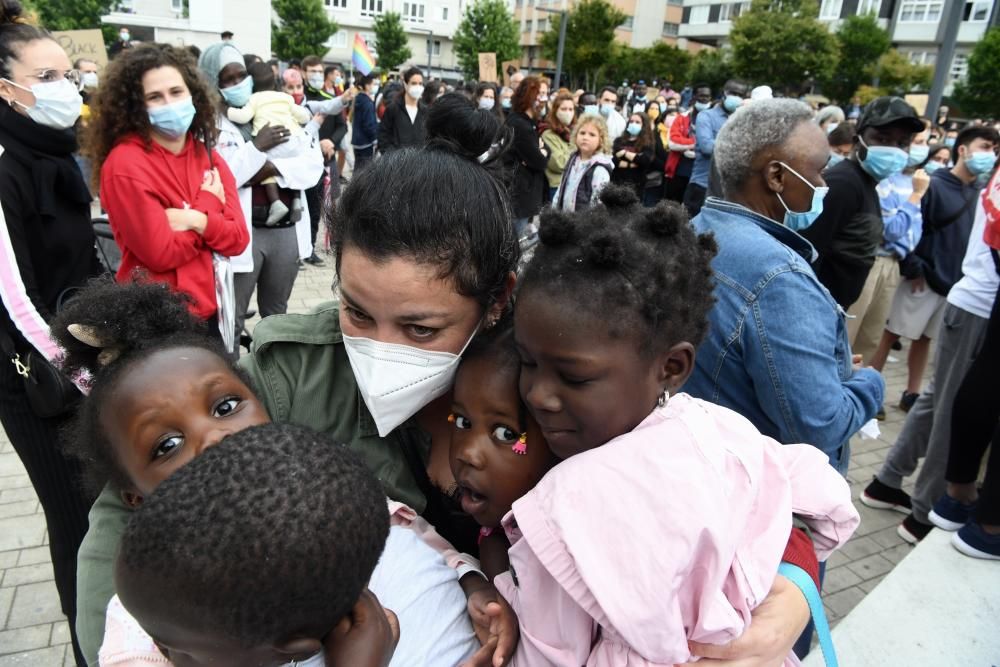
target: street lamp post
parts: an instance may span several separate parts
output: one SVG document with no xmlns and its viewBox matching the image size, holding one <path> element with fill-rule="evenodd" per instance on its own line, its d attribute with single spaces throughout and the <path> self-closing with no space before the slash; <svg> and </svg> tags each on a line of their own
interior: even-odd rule
<svg viewBox="0 0 1000 667">
<path fill-rule="evenodd" d="M 428 68 L 427 75 L 428 79 L 432 78 L 431 74 L 433 47 L 433 40 L 434 34 L 432 29 L 411 28 L 412 31 L 424 33 L 428 34 L 427 44 L 428 60 Z"/>
<path fill-rule="evenodd" d="M 560 87 L 561 72 L 563 61 L 564 49 L 568 19 L 566 10 L 558 10 L 536 7 L 536 11 L 560 15 L 560 27 L 557 51 L 557 57 L 556 70 L 552 89 L 557 91 Z"/>
</svg>

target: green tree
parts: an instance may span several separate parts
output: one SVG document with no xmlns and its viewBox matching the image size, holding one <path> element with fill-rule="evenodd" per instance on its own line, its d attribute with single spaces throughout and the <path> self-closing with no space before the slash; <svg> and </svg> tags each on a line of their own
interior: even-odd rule
<svg viewBox="0 0 1000 667">
<path fill-rule="evenodd" d="M 931 84 L 933 75 L 933 67 L 927 66 L 915 65 L 905 56 L 895 49 L 892 49 L 880 57 L 875 67 L 875 75 L 878 80 L 878 88 L 886 94 L 902 95 L 915 90 L 928 90 Z"/>
<path fill-rule="evenodd" d="M 272 0 L 271 4 L 279 19 L 278 23 L 272 22 L 271 27 L 272 50 L 281 59 L 302 58 L 309 55 L 323 56 L 328 51 L 327 40 L 338 31 L 338 24 L 330 20 L 323 6 L 322 0 Z"/>
<path fill-rule="evenodd" d="M 877 60 L 891 49 L 891 40 L 887 31 L 880 26 L 874 14 L 862 16 L 853 15 L 844 20 L 836 34 L 836 38 L 839 55 L 839 65 L 822 83 L 824 93 L 836 100 L 845 103 L 862 84 L 871 82 Z"/>
<path fill-rule="evenodd" d="M 982 39 L 977 43 L 968 59 L 968 74 L 966 80 L 957 84 L 953 95 L 965 114 L 974 115 L 996 116 L 1000 110 L 1000 28 L 995 27 L 988 30 Z"/>
<path fill-rule="evenodd" d="M 835 38 L 817 18 L 817 6 L 814 0 L 753 0 L 750 11 L 735 19 L 730 35 L 734 67 L 739 75 L 757 84 L 768 84 L 787 93 L 803 88 L 812 80 L 827 80 L 837 65 L 837 47 Z"/>
<path fill-rule="evenodd" d="M 47 29 L 53 31 L 88 29 L 101 28 L 105 42 L 109 44 L 117 38 L 118 27 L 110 25 L 102 25 L 100 17 L 109 13 L 113 7 L 117 4 L 117 0 L 31 0 L 25 3 L 25 7 L 36 13 L 39 23 Z"/>
<path fill-rule="evenodd" d="M 698 52 L 691 63 L 687 79 L 693 84 L 703 83 L 709 85 L 713 91 L 720 92 L 726 81 L 735 77 L 735 71 L 731 60 L 725 51 L 704 49 Z"/>
<path fill-rule="evenodd" d="M 453 39 L 453 45 L 460 68 L 467 79 L 476 80 L 479 76 L 478 53 L 492 52 L 496 54 L 498 76 L 502 62 L 521 58 L 521 53 L 519 28 L 508 9 L 504 0 L 477 0 L 467 6 L 462 19 Z"/>
<path fill-rule="evenodd" d="M 393 70 L 412 57 L 412 52 L 408 45 L 408 39 L 403 27 L 400 14 L 393 12 L 387 12 L 375 18 L 373 29 L 375 37 L 375 47 L 377 51 L 379 67 L 385 71 Z"/>
<path fill-rule="evenodd" d="M 628 17 L 605 0 L 581 0 L 568 12 L 563 66 L 571 82 L 578 82 L 582 80 L 586 89 L 594 90 L 602 77 L 602 72 L 613 56 L 615 31 Z M 543 57 L 556 62 L 558 48 L 560 21 L 553 15 L 550 28 L 540 39 Z"/>
<path fill-rule="evenodd" d="M 646 79 L 656 79 L 679 83 L 685 82 L 692 59 L 690 54 L 666 43 L 661 42 L 647 48 L 638 49 L 619 44 L 614 44 L 614 53 L 605 71 L 605 78 L 612 81 Z"/>
</svg>

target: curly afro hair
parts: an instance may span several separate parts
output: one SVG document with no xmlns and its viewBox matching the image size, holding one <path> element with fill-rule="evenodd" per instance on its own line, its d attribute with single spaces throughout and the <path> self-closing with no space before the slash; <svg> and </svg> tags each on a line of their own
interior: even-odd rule
<svg viewBox="0 0 1000 667">
<path fill-rule="evenodd" d="M 127 371 L 139 361 L 161 350 L 182 347 L 201 348 L 219 356 L 248 387 L 252 386 L 247 375 L 226 352 L 218 338 L 211 336 L 205 323 L 190 315 L 187 296 L 173 291 L 164 283 L 142 282 L 119 284 L 109 277 L 93 280 L 67 303 L 51 323 L 51 333 L 65 353 L 60 366 L 69 376 L 89 375 L 90 390 L 65 430 L 67 453 L 83 461 L 86 484 L 91 492 L 99 492 L 109 480 L 118 489 L 128 488 L 130 484 L 104 431 L 101 420 L 101 411 Z M 100 348 L 85 344 L 70 332 L 72 325 L 85 327 L 100 339 Z M 115 352 L 114 360 L 99 359 L 105 349 Z"/>
<path fill-rule="evenodd" d="M 356 454 L 322 434 L 294 425 L 269 424 L 249 428 L 229 436 L 168 477 L 130 518 L 121 540 L 115 567 L 115 586 L 125 607 L 142 623 L 145 611 L 155 610 L 156 616 L 172 618 L 203 633 L 234 641 L 247 648 L 282 642 L 294 637 L 322 638 L 350 611 L 370 578 L 387 540 L 389 521 L 386 499 L 379 483 Z"/>
<path fill-rule="evenodd" d="M 138 134 L 149 147 L 152 141 L 151 132 L 142 83 L 143 76 L 148 71 L 162 67 L 173 67 L 179 72 L 191 94 L 196 113 L 190 128 L 193 136 L 209 145 L 214 145 L 218 132 L 216 125 L 217 97 L 200 72 L 189 50 L 161 44 L 145 44 L 124 51 L 109 64 L 101 85 L 91 103 L 92 116 L 84 139 L 84 153 L 92 159 L 94 166 L 92 183 L 96 189 L 100 187 L 100 167 L 117 142 L 131 134 Z"/>
<path fill-rule="evenodd" d="M 518 296 L 537 290 L 543 292 L 549 301 L 571 302 L 574 309 L 608 323 L 609 333 L 613 338 L 633 337 L 640 355 L 650 356 L 685 341 L 697 347 L 707 333 L 709 312 L 714 303 L 711 261 L 718 251 L 713 236 L 696 234 L 683 207 L 673 202 L 662 202 L 654 208 L 642 208 L 633 190 L 622 186 L 608 186 L 600 194 L 601 205 L 574 214 L 550 210 L 542 215 L 537 249 L 519 281 Z"/>
</svg>

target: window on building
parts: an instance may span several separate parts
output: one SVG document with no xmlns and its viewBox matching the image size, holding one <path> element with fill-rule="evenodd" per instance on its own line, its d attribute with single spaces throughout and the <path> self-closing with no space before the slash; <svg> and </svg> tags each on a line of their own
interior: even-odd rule
<svg viewBox="0 0 1000 667">
<path fill-rule="evenodd" d="M 708 23 L 710 7 L 709 5 L 700 5 L 696 6 L 692 6 L 690 14 L 689 23 L 695 25 Z"/>
<path fill-rule="evenodd" d="M 943 6 L 943 0 L 904 0 L 901 6 L 899 17 L 900 22 L 936 22 L 940 20 Z"/>
<path fill-rule="evenodd" d="M 865 15 L 872 14 L 877 16 L 881 13 L 882 0 L 862 0 L 859 4 L 858 15 Z"/>
<path fill-rule="evenodd" d="M 360 12 L 361 16 L 369 17 L 373 17 L 381 15 L 383 11 L 383 0 L 361 0 L 361 10 Z"/>
<path fill-rule="evenodd" d="M 540 33 L 547 32 L 549 29 L 549 18 L 540 18 L 536 20 L 536 31 Z"/>
<path fill-rule="evenodd" d="M 425 6 L 421 3 L 409 2 L 404 2 L 402 16 L 403 20 L 418 23 L 423 23 Z"/>
<path fill-rule="evenodd" d="M 171 0 L 171 10 L 175 12 L 183 12 L 183 4 L 184 6 L 183 0 Z"/>
<path fill-rule="evenodd" d="M 441 56 L 441 40 L 434 40 L 433 45 L 433 51 L 431 46 L 431 42 L 428 38 L 426 41 L 426 50 L 429 55 L 437 56 Z"/>
<path fill-rule="evenodd" d="M 679 24 L 675 23 L 666 22 L 663 24 L 662 35 L 668 37 L 676 37 L 679 33 Z"/>
<path fill-rule="evenodd" d="M 840 19 L 843 4 L 843 0 L 823 0 L 820 8 L 819 17 L 820 19 L 831 20 Z"/>
<path fill-rule="evenodd" d="M 447 21 L 448 19 L 448 13 L 449 15 L 448 7 L 443 7 L 442 10 L 441 15 L 442 13 L 441 20 L 443 21 Z"/>
<path fill-rule="evenodd" d="M 339 9 L 347 9 L 347 0 L 324 0 L 325 6 L 330 8 Z"/>
<path fill-rule="evenodd" d="M 966 2 L 964 7 L 963 18 L 964 21 L 979 22 L 984 22 L 989 19 L 990 9 L 990 2 L 979 1 L 973 2 Z"/>
<path fill-rule="evenodd" d="M 682 6 L 683 4 L 683 0 L 668 0 L 668 4 L 673 5 Z"/>
<path fill-rule="evenodd" d="M 718 20 L 720 22 L 727 22 L 731 21 L 731 13 L 733 8 L 733 4 L 725 3 L 720 5 L 720 10 Z"/>
<path fill-rule="evenodd" d="M 967 54 L 956 54 L 953 59 L 950 71 L 950 77 L 951 81 L 963 81 L 967 77 L 968 69 L 968 59 Z"/>
<path fill-rule="evenodd" d="M 327 41 L 326 45 L 328 49 L 346 48 L 348 43 L 348 36 L 346 31 L 341 30 L 333 34 Z"/>
<path fill-rule="evenodd" d="M 908 54 L 911 63 L 915 65 L 922 65 L 933 66 L 936 61 L 936 52 L 920 51 L 913 51 Z"/>
<path fill-rule="evenodd" d="M 629 30 L 633 30 L 634 20 L 634 16 L 627 16 L 625 20 L 619 27 Z"/>
</svg>

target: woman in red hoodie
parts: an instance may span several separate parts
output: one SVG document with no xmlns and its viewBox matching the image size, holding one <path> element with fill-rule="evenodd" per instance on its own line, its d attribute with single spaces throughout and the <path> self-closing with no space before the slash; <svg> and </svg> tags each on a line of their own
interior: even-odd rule
<svg viewBox="0 0 1000 667">
<path fill-rule="evenodd" d="M 213 252 L 226 256 L 239 255 L 249 242 L 234 178 L 223 160 L 211 147 L 216 135 L 215 110 L 208 90 L 188 52 L 168 46 L 148 45 L 124 52 L 110 65 L 96 105 L 95 117 L 91 122 L 90 147 L 102 203 L 123 256 L 117 276 L 119 281 L 131 280 L 137 268 L 153 280 L 166 283 L 191 297 L 190 311 L 203 320 L 213 320 L 217 312 Z"/>
</svg>

